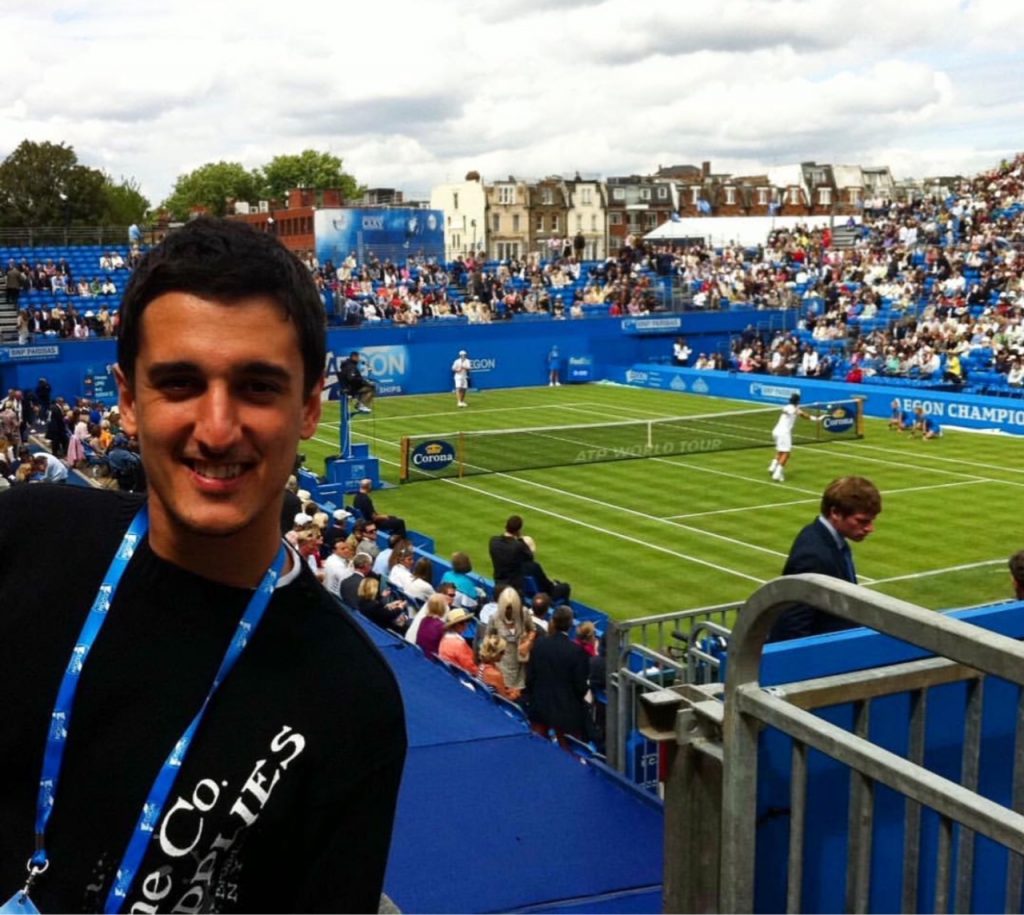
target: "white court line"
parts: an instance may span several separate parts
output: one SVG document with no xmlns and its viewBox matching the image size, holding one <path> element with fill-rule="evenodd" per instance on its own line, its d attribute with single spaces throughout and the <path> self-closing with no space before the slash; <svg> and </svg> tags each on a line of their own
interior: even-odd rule
<svg viewBox="0 0 1024 915">
<path fill-rule="evenodd" d="M 917 579 L 989 566 L 1008 563 L 1006 558 L 990 560 L 958 565 L 954 566 L 876 580 L 871 585 L 871 587 L 894 582 Z"/>
<path fill-rule="evenodd" d="M 666 518 L 655 516 L 636 510 L 538 482 L 504 474 L 497 474 L 504 478 L 570 498 L 607 508 L 631 514 L 649 521 L 667 524 L 674 529 L 681 530 L 720 540 L 742 547 L 785 558 L 787 554 L 699 528 L 676 523 Z"/>
<path fill-rule="evenodd" d="M 684 468 L 740 480 L 774 488 L 780 488 L 784 487 L 786 491 L 794 491 L 814 496 L 820 501 L 821 494 L 814 491 L 782 483 L 772 481 L 766 470 L 766 476 L 762 478 L 756 478 L 724 471 L 701 466 L 697 464 L 664 458 L 653 457 L 648 459 L 679 468 Z"/>
<path fill-rule="evenodd" d="M 928 460 L 957 464 L 1000 471 L 1009 473 L 1024 474 L 1024 469 L 1015 468 L 998 465 L 946 457 L 929 453 Z M 845 443 L 857 446 L 858 450 L 869 450 L 882 451 L 886 453 L 893 453 L 891 449 L 882 448 L 878 446 L 874 446 L 858 441 Z"/>
<path fill-rule="evenodd" d="M 452 418 L 462 414 L 454 409 L 430 413 L 412 413 L 390 416 L 377 416 L 373 418 L 378 422 L 393 422 L 415 420 L 423 418 L 444 417 Z M 514 412 L 545 410 L 561 407 L 572 409 L 574 404 L 539 404 L 530 406 L 501 407 L 476 409 L 471 412 L 475 415 L 489 413 Z M 324 421 L 319 424 L 335 428 L 340 427 L 340 422 Z M 472 430 L 476 431 L 493 431 L 491 430 Z M 360 423 L 365 421 L 360 419 Z"/>
<path fill-rule="evenodd" d="M 506 503 L 541 514 L 600 533 L 681 559 L 711 568 L 715 570 L 761 584 L 765 584 L 766 580 L 687 554 L 672 550 L 654 543 L 593 525 L 576 518 L 570 518 L 560 514 L 522 501 L 474 487 L 464 482 L 441 477 L 440 482 L 469 490 Z"/>
<path fill-rule="evenodd" d="M 949 476 L 954 476 L 980 482 L 1019 487 L 1024 487 L 1024 482 L 1011 480 L 1004 480 L 973 474 L 969 474 L 937 467 L 923 466 L 919 464 L 900 462 L 868 457 L 858 453 L 858 459 L 869 462 L 885 464 L 903 469 L 943 474 Z M 856 443 L 851 442 L 841 443 L 835 445 L 851 445 Z M 824 452 L 814 451 L 816 455 Z"/>
<path fill-rule="evenodd" d="M 813 504 L 821 502 L 819 498 L 770 503 L 759 505 L 706 511 L 679 515 L 667 516 L 670 520 L 676 520 L 713 515 L 771 509 L 804 504 Z M 884 497 L 898 494 L 972 485 L 978 485 L 988 482 L 985 480 L 969 480 L 949 483 L 885 490 L 881 492 Z"/>
<path fill-rule="evenodd" d="M 545 509 L 448 478 L 440 478 L 439 482 L 458 486 L 488 497 L 546 515 L 601 533 L 702 565 L 761 584 L 765 583 L 766 579 L 761 579 L 687 554 L 665 548 L 649 541 L 641 540 Z M 493 474 L 513 481 L 560 493 L 569 497 L 594 502 L 598 501 L 542 484 L 504 474 Z M 597 503 L 661 522 L 666 520 L 619 506 L 613 506 L 608 503 Z M 666 522 L 676 529 L 687 529 L 710 536 L 716 536 L 728 540 L 732 539 L 704 531 Z M 781 556 L 785 554 L 733 540 L 739 545 Z M 378 458 L 384 463 L 398 467 L 398 462 Z M 313 440 L 331 444 L 320 438 L 313 436 Z"/>
</svg>

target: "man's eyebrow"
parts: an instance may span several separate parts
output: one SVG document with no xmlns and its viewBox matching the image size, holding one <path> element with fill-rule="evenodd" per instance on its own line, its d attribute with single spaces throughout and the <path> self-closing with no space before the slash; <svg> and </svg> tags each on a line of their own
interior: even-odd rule
<svg viewBox="0 0 1024 915">
<path fill-rule="evenodd" d="M 251 377 L 255 376 L 283 381 L 291 381 L 292 375 L 288 370 L 277 364 L 259 360 L 253 360 L 236 367 L 232 374 Z M 197 363 L 187 360 L 154 363 L 147 368 L 147 377 L 152 381 L 158 381 L 166 377 L 183 374 L 204 374 L 201 368 Z"/>
<path fill-rule="evenodd" d="M 156 381 L 172 375 L 197 373 L 199 369 L 196 363 L 185 360 L 173 361 L 154 363 L 147 367 L 146 372 L 147 377 L 152 381 Z"/>
</svg>

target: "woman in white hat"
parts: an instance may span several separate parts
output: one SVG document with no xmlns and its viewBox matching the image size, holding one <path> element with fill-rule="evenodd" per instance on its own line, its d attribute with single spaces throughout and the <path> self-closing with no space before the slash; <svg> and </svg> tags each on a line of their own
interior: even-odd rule
<svg viewBox="0 0 1024 915">
<path fill-rule="evenodd" d="M 445 620 L 445 632 L 441 640 L 438 650 L 438 657 L 445 661 L 457 665 L 475 677 L 479 673 L 472 649 L 467 642 L 464 634 L 470 622 L 475 618 L 463 608 L 456 607 L 449 610 Z"/>
</svg>

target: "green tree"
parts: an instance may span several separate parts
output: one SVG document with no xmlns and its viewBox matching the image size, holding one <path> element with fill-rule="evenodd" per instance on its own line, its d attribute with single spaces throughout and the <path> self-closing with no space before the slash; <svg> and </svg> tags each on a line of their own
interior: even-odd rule
<svg viewBox="0 0 1024 915">
<path fill-rule="evenodd" d="M 105 209 L 105 177 L 102 172 L 80 164 L 72 147 L 64 144 L 24 140 L 0 165 L 0 225 L 8 227 L 53 226 L 67 223 L 94 225 L 101 222 Z"/>
<path fill-rule="evenodd" d="M 188 219 L 194 207 L 203 207 L 212 215 L 225 216 L 228 200 L 252 201 L 258 197 L 260 183 L 256 173 L 245 169 L 240 163 L 220 161 L 203 165 L 189 173 L 178 177 L 172 192 L 162 205 L 176 220 Z"/>
<path fill-rule="evenodd" d="M 264 199 L 283 200 L 290 189 L 304 187 L 320 190 L 327 188 L 341 189 L 344 200 L 352 200 L 360 196 L 363 190 L 354 177 L 344 171 L 342 159 L 330 153 L 307 149 L 298 154 L 291 155 L 287 154 L 276 156 L 258 172 L 261 180 L 261 194 Z"/>
<path fill-rule="evenodd" d="M 144 222 L 151 206 L 148 200 L 141 192 L 135 178 L 126 179 L 122 177 L 119 183 L 115 183 L 106 175 L 104 188 L 105 200 L 105 213 L 101 224 L 122 226 Z"/>
</svg>

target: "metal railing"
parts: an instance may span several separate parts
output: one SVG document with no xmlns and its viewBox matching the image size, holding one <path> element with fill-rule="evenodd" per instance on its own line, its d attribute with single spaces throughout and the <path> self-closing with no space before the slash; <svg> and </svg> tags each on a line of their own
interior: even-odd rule
<svg viewBox="0 0 1024 915">
<path fill-rule="evenodd" d="M 876 889 L 872 843 L 902 841 L 902 858 L 884 865 L 902 872 L 884 891 L 907 911 L 970 911 L 980 887 L 989 893 L 998 882 L 1004 911 L 1020 911 L 1024 866 L 1024 680 L 1024 643 L 924 608 L 821 575 L 797 575 L 769 581 L 748 600 L 731 635 L 723 703 L 719 687 L 688 686 L 647 694 L 640 727 L 645 736 L 670 743 L 666 782 L 665 911 L 754 911 L 758 828 L 759 740 L 775 731 L 791 740 L 786 868 L 768 868 L 769 873 L 785 873 L 785 906 L 789 912 L 802 911 L 806 860 L 811 852 L 821 868 L 821 841 L 808 840 L 808 823 L 823 815 L 806 800 L 822 758 L 848 773 L 846 853 L 827 859 L 839 866 L 825 876 L 830 892 L 843 892 L 846 911 L 868 911 Z M 810 604 L 931 653 L 931 658 L 905 660 L 921 653 L 906 647 L 902 662 L 765 688 L 760 683 L 763 644 L 776 618 L 792 603 Z M 959 733 L 959 781 L 935 771 L 933 749 L 929 755 L 929 698 L 945 702 L 949 695 L 932 690 L 962 683 L 962 727 Z M 987 727 L 1000 735 L 1012 734 L 1012 756 L 1002 783 L 979 794 L 979 766 Z M 871 726 L 873 702 L 899 695 L 899 714 L 890 705 L 873 706 L 887 726 L 902 728 L 899 753 L 884 745 Z M 812 710 L 839 706 L 851 709 L 852 727 L 841 727 Z M 984 849 L 984 873 L 975 870 L 978 835 L 997 843 Z M 993 677 L 1001 688 L 998 700 L 984 703 L 985 686 Z M 902 823 L 892 807 L 892 793 L 903 798 Z M 885 787 L 886 809 L 880 811 L 875 789 Z M 990 752 L 1005 759 L 1007 748 L 996 740 Z"/>
<path fill-rule="evenodd" d="M 607 722 L 606 746 L 608 763 L 621 772 L 628 772 L 628 741 L 637 732 L 641 695 L 663 689 L 669 685 L 713 680 L 708 663 L 717 672 L 719 660 L 702 650 L 703 636 L 726 637 L 740 605 L 734 602 L 621 621 L 611 621 L 606 636 L 607 659 L 606 664 Z"/>
<path fill-rule="evenodd" d="M 0 247 L 33 247 L 44 246 L 105 245 L 124 246 L 128 245 L 128 226 L 31 226 L 33 227 L 0 228 Z M 148 240 L 148 231 L 143 237 Z"/>
</svg>

